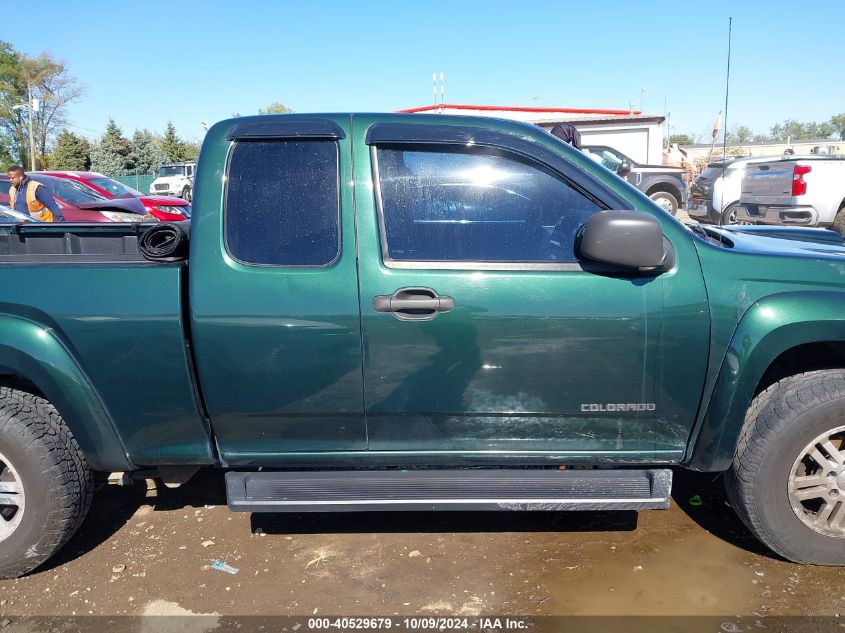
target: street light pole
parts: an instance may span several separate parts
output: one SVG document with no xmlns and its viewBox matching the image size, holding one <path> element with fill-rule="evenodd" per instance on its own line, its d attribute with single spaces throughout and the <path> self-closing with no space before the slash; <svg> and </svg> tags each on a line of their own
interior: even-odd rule
<svg viewBox="0 0 845 633">
<path fill-rule="evenodd" d="M 31 84 L 28 84 L 28 102 L 29 124 L 30 155 L 31 163 L 31 171 L 36 171 L 35 152 L 34 130 L 33 107 L 33 102 Z"/>
</svg>

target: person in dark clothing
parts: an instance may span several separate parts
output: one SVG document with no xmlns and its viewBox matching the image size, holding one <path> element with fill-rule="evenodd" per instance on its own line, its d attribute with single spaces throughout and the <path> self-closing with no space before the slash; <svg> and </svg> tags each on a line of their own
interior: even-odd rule
<svg viewBox="0 0 845 633">
<path fill-rule="evenodd" d="M 42 184 L 28 177 L 21 166 L 15 165 L 9 169 L 7 174 L 9 178 L 11 186 L 9 191 L 10 205 L 14 210 L 31 216 L 44 222 L 65 222 L 64 218 L 57 203 L 48 188 Z"/>
<path fill-rule="evenodd" d="M 551 134 L 559 138 L 565 142 L 580 150 L 581 148 L 581 136 L 578 130 L 571 123 L 565 122 L 558 123 L 550 129 Z"/>
</svg>

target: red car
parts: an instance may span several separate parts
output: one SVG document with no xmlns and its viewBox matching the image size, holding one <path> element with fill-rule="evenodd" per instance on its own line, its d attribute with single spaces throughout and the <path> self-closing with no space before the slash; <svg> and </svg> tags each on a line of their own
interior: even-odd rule
<svg viewBox="0 0 845 633">
<path fill-rule="evenodd" d="M 148 213 L 160 221 L 181 221 L 190 219 L 191 211 L 190 203 L 180 198 L 169 196 L 153 196 L 145 195 L 138 191 L 104 175 L 94 172 L 60 171 L 45 171 L 36 173 L 72 180 L 87 186 L 109 199 L 119 199 L 138 198 Z"/>
<path fill-rule="evenodd" d="M 59 206 L 62 214 L 67 222 L 134 222 L 157 221 L 147 211 L 137 198 L 123 199 L 109 199 L 86 185 L 66 179 L 47 176 L 39 172 L 32 172 L 28 174 L 32 179 L 42 183 L 48 188 Z M 10 201 L 9 195 L 10 181 L 6 175 L 0 175 L 0 204 L 8 205 Z"/>
</svg>

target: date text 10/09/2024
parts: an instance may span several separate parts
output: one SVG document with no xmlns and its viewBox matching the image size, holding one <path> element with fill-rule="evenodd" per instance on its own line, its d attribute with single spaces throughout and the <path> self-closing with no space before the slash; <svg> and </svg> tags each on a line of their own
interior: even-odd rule
<svg viewBox="0 0 845 633">
<path fill-rule="evenodd" d="M 529 628 L 529 623 L 523 619 L 491 617 L 467 618 L 419 617 L 407 617 L 394 619 L 387 617 L 340 617 L 334 618 L 324 617 L 322 618 L 308 618 L 307 625 L 308 630 L 370 630 L 377 629 L 418 630 L 520 630 Z"/>
</svg>

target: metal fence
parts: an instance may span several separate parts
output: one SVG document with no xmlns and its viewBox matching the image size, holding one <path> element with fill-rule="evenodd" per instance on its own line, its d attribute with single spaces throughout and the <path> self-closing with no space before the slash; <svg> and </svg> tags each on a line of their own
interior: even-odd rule
<svg viewBox="0 0 845 633">
<path fill-rule="evenodd" d="M 155 175 L 131 175 L 127 176 L 118 176 L 113 178 L 113 179 L 137 190 L 146 195 L 149 194 L 151 184 L 155 178 Z"/>
</svg>

